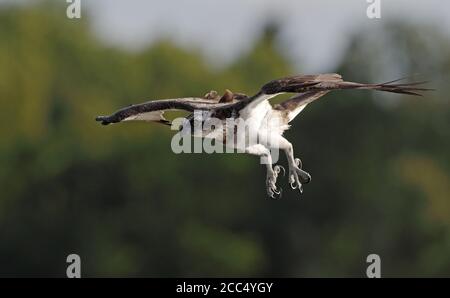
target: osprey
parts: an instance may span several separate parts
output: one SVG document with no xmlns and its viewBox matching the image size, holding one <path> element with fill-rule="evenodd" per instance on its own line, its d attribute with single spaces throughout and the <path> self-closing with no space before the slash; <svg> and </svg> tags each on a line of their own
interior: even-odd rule
<svg viewBox="0 0 450 298">
<path fill-rule="evenodd" d="M 379 84 L 367 84 L 344 81 L 339 74 L 320 74 L 316 75 L 296 75 L 274 80 L 267 83 L 253 96 L 232 92 L 227 89 L 223 96 L 219 96 L 214 90 L 201 97 L 195 97 L 155 100 L 123 108 L 108 116 L 99 116 L 95 119 L 105 125 L 132 120 L 152 121 L 170 125 L 170 121 L 166 120 L 162 114 L 167 110 L 183 110 L 191 113 L 184 121 L 182 129 L 189 127 L 197 120 L 203 123 L 209 119 L 218 119 L 223 122 L 226 129 L 230 129 L 225 123 L 227 119 L 242 119 L 246 124 L 246 130 L 239 134 L 252 134 L 257 136 L 256 142 L 250 143 L 238 144 L 235 138 L 226 138 L 223 127 L 209 128 L 200 132 L 200 137 L 213 138 L 223 143 L 228 147 L 239 149 L 246 153 L 256 155 L 264 158 L 267 170 L 266 183 L 267 193 L 270 197 L 281 196 L 281 189 L 276 186 L 277 178 L 281 171 L 285 172 L 284 167 L 277 165 L 273 165 L 271 151 L 275 149 L 285 151 L 288 163 L 288 177 L 291 188 L 303 192 L 302 185 L 311 181 L 311 175 L 302 169 L 302 163 L 299 158 L 295 158 L 292 144 L 283 136 L 283 132 L 289 128 L 289 123 L 310 103 L 318 99 L 333 90 L 346 89 L 366 89 L 413 95 L 419 95 L 419 91 L 431 90 L 418 86 L 426 82 L 401 83 L 397 80 Z M 272 106 L 268 100 L 283 93 L 295 93 L 293 97 L 281 103 Z M 200 112 L 201 120 L 194 116 Z M 197 136 L 190 130 L 190 134 Z"/>
</svg>

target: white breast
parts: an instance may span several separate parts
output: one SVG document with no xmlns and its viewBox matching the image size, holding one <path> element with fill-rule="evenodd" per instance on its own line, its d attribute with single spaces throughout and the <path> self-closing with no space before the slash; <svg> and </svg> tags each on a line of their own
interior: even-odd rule
<svg viewBox="0 0 450 298">
<path fill-rule="evenodd" d="M 264 98 L 250 104 L 243 109 L 239 111 L 239 118 L 245 122 L 246 129 L 238 129 L 232 133 L 236 133 L 235 140 L 246 140 L 246 144 L 237 144 L 227 136 L 226 146 L 232 148 L 245 149 L 250 143 L 259 142 L 258 140 L 263 140 L 261 143 L 267 143 L 264 140 L 278 140 L 279 136 L 289 127 L 278 110 L 274 110 L 268 100 L 275 95 L 263 95 Z M 223 134 L 224 130 L 220 129 L 212 131 L 209 131 L 203 136 L 209 138 L 213 138 L 219 141 L 223 140 Z M 234 126 L 228 127 L 227 125 L 226 130 L 229 131 L 234 131 Z M 243 147 L 240 145 L 246 145 Z"/>
</svg>

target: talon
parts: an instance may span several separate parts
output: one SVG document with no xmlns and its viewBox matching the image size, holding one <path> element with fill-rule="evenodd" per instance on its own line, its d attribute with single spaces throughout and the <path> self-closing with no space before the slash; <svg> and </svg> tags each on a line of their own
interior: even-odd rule
<svg viewBox="0 0 450 298">
<path fill-rule="evenodd" d="M 279 174 L 281 170 L 279 166 L 274 166 L 273 170 L 274 170 L 275 173 Z"/>
<path fill-rule="evenodd" d="M 274 166 L 272 170 L 272 168 L 268 169 L 266 181 L 266 185 L 267 191 L 268 196 L 274 199 L 281 196 L 282 189 L 281 188 L 277 188 L 276 184 L 277 178 L 279 173 L 283 170 L 283 176 L 285 171 L 283 167 L 281 166 Z"/>
<path fill-rule="evenodd" d="M 274 188 L 273 191 L 275 194 L 279 195 L 281 192 L 281 190 L 276 190 L 278 189 Z"/>
<path fill-rule="evenodd" d="M 269 197 L 273 198 L 271 199 L 276 199 L 281 198 L 282 190 L 280 187 L 279 191 L 276 187 L 272 186 L 269 186 L 267 190 Z"/>
<path fill-rule="evenodd" d="M 273 199 L 277 199 L 281 198 L 282 194 L 282 190 L 280 187 L 278 191 L 276 188 L 273 188 L 272 190 L 274 194 L 270 197 Z"/>
<path fill-rule="evenodd" d="M 289 183 L 292 184 L 296 182 L 295 179 L 295 177 L 292 173 L 289 177 Z"/>
<path fill-rule="evenodd" d="M 295 182 L 290 182 L 290 185 L 292 189 L 296 189 L 297 185 L 296 187 Z"/>
<path fill-rule="evenodd" d="M 280 187 L 278 194 L 277 192 L 278 198 L 279 200 L 282 196 L 282 188 Z"/>
<path fill-rule="evenodd" d="M 284 167 L 282 166 L 278 166 L 283 172 L 283 177 L 284 177 L 286 172 Z"/>
<path fill-rule="evenodd" d="M 308 178 L 306 183 L 309 183 L 311 180 L 311 176 L 308 172 L 307 174 Z"/>
<path fill-rule="evenodd" d="M 295 162 L 298 167 L 301 168 L 302 168 L 302 162 L 300 158 L 295 158 Z"/>
<path fill-rule="evenodd" d="M 298 168 L 297 173 L 301 181 L 301 183 L 306 184 L 310 182 L 311 180 L 311 175 L 308 173 L 300 169 L 299 170 Z"/>
</svg>

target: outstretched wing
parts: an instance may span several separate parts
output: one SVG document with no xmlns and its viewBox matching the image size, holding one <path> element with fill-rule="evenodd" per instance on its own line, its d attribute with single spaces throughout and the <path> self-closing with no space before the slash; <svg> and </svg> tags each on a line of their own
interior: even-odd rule
<svg viewBox="0 0 450 298">
<path fill-rule="evenodd" d="M 401 83 L 395 83 L 402 79 L 379 84 L 367 84 L 343 81 L 341 76 L 337 74 L 320 74 L 318 75 L 301 75 L 288 77 L 280 79 L 274 80 L 266 84 L 261 88 L 261 92 L 265 94 L 276 94 L 289 92 L 292 93 L 300 93 L 308 91 L 326 91 L 342 89 L 362 89 L 382 91 L 421 96 L 418 92 L 431 90 L 432 89 L 416 87 L 426 82 L 418 82 L 399 84 Z"/>
<path fill-rule="evenodd" d="M 317 75 L 307 75 L 293 76 L 280 79 L 274 80 L 264 85 L 261 89 L 260 94 L 269 95 L 275 95 L 288 92 L 293 93 L 301 93 L 274 107 L 276 110 L 285 111 L 289 122 L 298 115 L 306 106 L 306 105 L 333 90 L 356 89 L 376 90 L 411 95 L 422 96 L 417 92 L 432 90 L 427 88 L 422 88 L 418 86 L 426 82 L 418 82 L 399 84 L 399 80 L 378 84 L 366 84 L 344 81 L 340 75 L 336 74 L 321 74 Z"/>
<path fill-rule="evenodd" d="M 108 116 L 100 116 L 96 117 L 96 121 L 100 121 L 104 125 L 126 121 L 135 120 L 159 122 L 165 124 L 169 124 L 170 122 L 164 118 L 163 113 L 167 110 L 184 110 L 192 113 L 195 110 L 208 110 L 220 107 L 228 104 L 219 103 L 203 98 L 189 97 L 191 98 L 185 98 L 169 99 L 149 101 L 141 104 L 131 105 L 127 107 L 123 108 Z"/>
</svg>

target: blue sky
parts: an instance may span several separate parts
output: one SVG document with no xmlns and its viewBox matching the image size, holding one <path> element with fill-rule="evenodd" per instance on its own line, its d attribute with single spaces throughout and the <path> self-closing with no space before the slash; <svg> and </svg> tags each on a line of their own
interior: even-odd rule
<svg viewBox="0 0 450 298">
<path fill-rule="evenodd" d="M 305 71 L 316 72 L 327 71 L 336 64 L 344 51 L 351 33 L 361 30 L 367 30 L 395 19 L 405 19 L 412 23 L 434 25 L 439 27 L 450 36 L 450 1 L 440 0 L 381 0 L 381 20 L 371 20 L 366 17 L 367 0 L 309 0 L 225 0 L 221 1 L 201 0 L 182 1 L 168 0 L 81 0 L 82 7 L 89 16 L 94 32 L 106 43 L 133 51 L 142 49 L 161 37 L 169 38 L 185 47 L 200 50 L 210 62 L 219 65 L 232 61 L 235 57 L 250 49 L 254 40 L 259 36 L 262 25 L 274 20 L 281 24 L 280 45 L 289 57 Z M 31 3 L 39 0 L 0 0 L 0 3 L 17 2 Z M 63 2 L 66 0 L 53 0 Z"/>
</svg>

